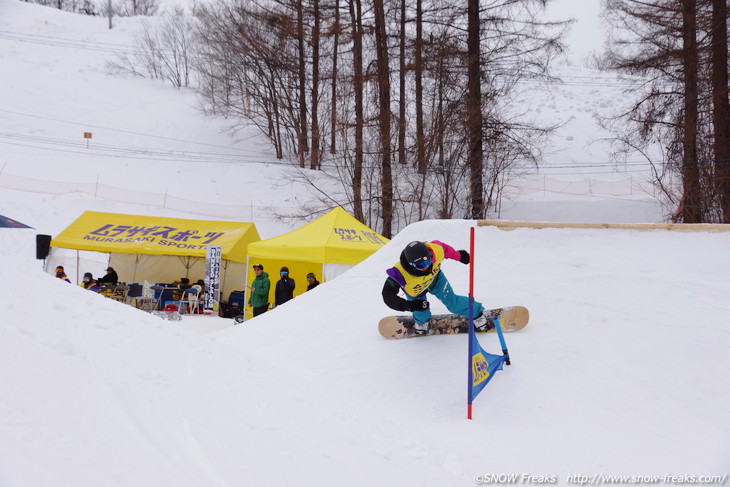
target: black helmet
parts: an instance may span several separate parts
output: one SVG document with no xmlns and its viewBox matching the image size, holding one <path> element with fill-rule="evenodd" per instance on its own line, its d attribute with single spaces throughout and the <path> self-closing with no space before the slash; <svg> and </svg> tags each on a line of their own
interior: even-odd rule
<svg viewBox="0 0 730 487">
<path fill-rule="evenodd" d="M 429 270 L 432 263 L 432 254 L 430 250 L 424 242 L 417 241 L 413 241 L 406 246 L 402 253 L 401 258 L 403 265 L 407 263 L 410 267 L 419 271 L 425 271 Z"/>
</svg>

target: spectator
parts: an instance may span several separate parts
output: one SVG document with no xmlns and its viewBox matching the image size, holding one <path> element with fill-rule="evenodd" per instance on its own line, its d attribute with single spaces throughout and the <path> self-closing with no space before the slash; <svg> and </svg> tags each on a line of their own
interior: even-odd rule
<svg viewBox="0 0 730 487">
<path fill-rule="evenodd" d="M 252 267 L 256 276 L 251 286 L 248 286 L 250 290 L 249 295 L 248 304 L 253 310 L 253 316 L 255 317 L 267 311 L 269 303 L 268 302 L 268 298 L 270 287 L 270 283 L 268 273 L 264 272 L 262 264 L 256 264 Z"/>
<path fill-rule="evenodd" d="M 118 276 L 116 272 L 111 266 L 106 269 L 106 274 L 102 277 L 97 280 L 97 283 L 100 285 L 106 284 L 111 285 L 116 285 L 119 280 Z"/>
<path fill-rule="evenodd" d="M 313 289 L 319 285 L 320 283 L 316 278 L 314 273 L 308 273 L 306 279 L 307 277 L 308 284 L 307 291 L 309 291 Z"/>
<path fill-rule="evenodd" d="M 280 271 L 280 278 L 276 285 L 275 292 L 275 306 L 279 306 L 292 299 L 295 286 L 295 281 L 289 275 L 288 267 L 283 266 Z"/>
<path fill-rule="evenodd" d="M 69 283 L 71 283 L 70 279 L 66 276 L 63 266 L 58 266 L 56 269 L 56 277 L 65 281 Z"/>
<path fill-rule="evenodd" d="M 93 279 L 92 273 L 88 272 L 84 274 L 83 282 L 79 285 L 83 288 L 89 290 L 96 292 L 100 292 L 101 288 L 97 285 L 97 281 Z"/>
</svg>

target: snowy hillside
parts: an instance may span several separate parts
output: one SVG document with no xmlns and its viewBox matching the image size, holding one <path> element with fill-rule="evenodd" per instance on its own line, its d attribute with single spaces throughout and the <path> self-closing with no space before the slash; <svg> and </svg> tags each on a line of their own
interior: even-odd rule
<svg viewBox="0 0 730 487">
<path fill-rule="evenodd" d="M 14 0 L 0 0 L 0 60 L 5 68 L 0 79 L 0 186 L 8 195 L 5 212 L 36 227 L 39 232 L 57 235 L 70 221 L 61 215 L 77 216 L 85 209 L 204 218 L 254 219 L 263 238 L 275 236 L 297 226 L 299 222 L 275 220 L 274 214 L 292 214 L 308 197 L 304 189 L 289 181 L 267 142 L 252 128 L 233 138 L 226 134 L 232 122 L 199 114 L 197 97 L 189 90 L 177 90 L 158 81 L 110 75 L 106 63 L 134 46 L 133 35 L 140 30 L 141 18 L 120 18 L 110 31 L 106 19 L 72 14 Z M 592 70 L 567 66 L 560 69 L 565 85 L 526 85 L 512 108 L 546 123 L 564 124 L 546 150 L 543 167 L 506 188 L 502 218 L 567 221 L 661 221 L 665 212 L 651 196 L 646 166 L 613 169 L 603 146 L 593 113 L 613 108 L 628 84 Z M 554 15 L 572 15 L 575 0 L 560 0 L 553 8 Z M 593 37 L 577 49 L 580 54 L 596 43 Z M 92 139 L 83 139 L 84 132 L 91 132 Z"/>
</svg>

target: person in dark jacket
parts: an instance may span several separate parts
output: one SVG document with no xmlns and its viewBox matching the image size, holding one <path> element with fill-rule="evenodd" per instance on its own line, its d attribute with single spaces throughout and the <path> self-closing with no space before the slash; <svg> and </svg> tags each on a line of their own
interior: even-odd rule
<svg viewBox="0 0 730 487">
<path fill-rule="evenodd" d="M 270 287 L 270 283 L 268 273 L 264 272 L 262 264 L 256 264 L 252 267 L 256 276 L 249 288 L 249 295 L 248 304 L 253 310 L 253 316 L 255 317 L 267 311 L 269 302 L 268 303 L 268 298 Z"/>
<path fill-rule="evenodd" d="M 278 306 L 292 299 L 295 286 L 295 281 L 289 275 L 288 267 L 283 266 L 280 271 L 280 278 L 275 287 L 275 306 Z"/>
<path fill-rule="evenodd" d="M 442 242 L 434 240 L 430 242 L 413 241 L 406 246 L 395 266 L 386 271 L 387 278 L 382 291 L 383 301 L 391 308 L 398 311 L 412 311 L 415 323 L 414 330 L 419 334 L 427 334 L 429 330 L 429 320 L 431 316 L 430 305 L 426 298 L 429 293 L 443 302 L 451 313 L 467 316 L 469 308 L 469 298 L 455 294 L 440 266 L 446 258 L 469 264 L 470 256 L 466 250 L 457 250 Z M 474 326 L 479 331 L 485 331 L 491 327 L 483 313 L 484 307 L 480 302 L 474 302 Z M 403 291 L 405 298 L 398 296 L 399 289 Z"/>
<path fill-rule="evenodd" d="M 316 278 L 315 274 L 313 273 L 308 273 L 306 279 L 307 277 L 308 284 L 307 291 L 309 291 L 313 289 L 319 285 L 320 283 Z"/>
<path fill-rule="evenodd" d="M 102 277 L 97 280 L 97 283 L 101 285 L 102 284 L 115 285 L 119 282 L 118 276 L 116 272 L 111 266 L 106 269 L 106 274 Z"/>
</svg>

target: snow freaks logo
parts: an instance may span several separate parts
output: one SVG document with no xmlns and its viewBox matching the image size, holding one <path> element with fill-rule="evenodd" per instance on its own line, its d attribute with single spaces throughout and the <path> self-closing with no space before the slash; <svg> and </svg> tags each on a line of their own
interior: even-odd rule
<svg viewBox="0 0 730 487">
<path fill-rule="evenodd" d="M 492 484 L 497 485 L 520 484 L 557 484 L 558 480 L 557 475 L 552 475 L 546 474 L 542 475 L 526 474 L 498 474 L 492 473 L 488 474 L 476 474 L 473 481 L 477 484 Z"/>
</svg>

